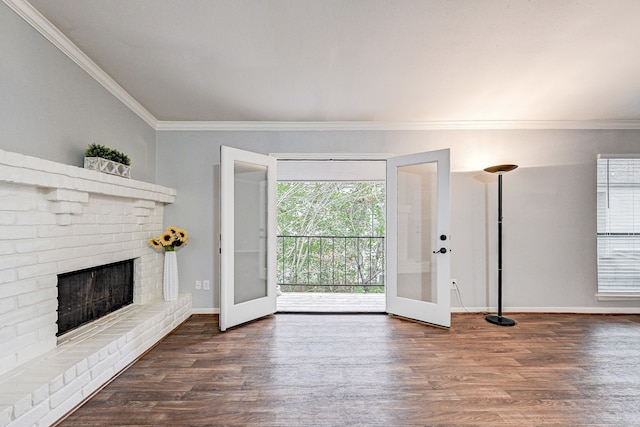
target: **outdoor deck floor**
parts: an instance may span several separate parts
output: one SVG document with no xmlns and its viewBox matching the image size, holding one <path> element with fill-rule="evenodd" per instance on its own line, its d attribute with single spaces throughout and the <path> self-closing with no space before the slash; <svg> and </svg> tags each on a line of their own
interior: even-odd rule
<svg viewBox="0 0 640 427">
<path fill-rule="evenodd" d="M 277 297 L 277 312 L 323 312 L 346 313 L 352 312 L 365 313 L 385 312 L 385 293 L 366 294 L 344 293 L 314 293 L 304 292 L 300 293 L 290 292 L 286 292 Z"/>
</svg>

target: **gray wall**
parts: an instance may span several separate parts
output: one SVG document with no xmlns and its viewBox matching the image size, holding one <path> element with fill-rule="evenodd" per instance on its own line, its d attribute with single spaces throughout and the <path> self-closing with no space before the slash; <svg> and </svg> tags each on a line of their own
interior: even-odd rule
<svg viewBox="0 0 640 427">
<path fill-rule="evenodd" d="M 450 147 L 452 156 L 452 276 L 458 280 L 465 306 L 479 308 L 496 306 L 497 178 L 482 171 L 483 167 L 506 162 L 518 163 L 520 168 L 504 176 L 504 261 L 505 307 L 535 310 L 595 310 L 614 307 L 638 307 L 638 302 L 597 302 L 596 297 L 596 157 L 598 153 L 631 153 L 640 151 L 640 131 L 572 131 L 515 130 L 511 131 L 333 131 L 159 132 L 157 139 L 158 169 L 175 172 L 158 174 L 158 183 L 178 189 L 177 202 L 166 209 L 165 222 L 187 229 L 191 240 L 179 255 L 181 292 L 193 292 L 194 307 L 204 310 L 218 307 L 218 269 L 216 263 L 217 185 L 213 174 L 219 162 L 219 146 L 226 145 L 262 153 L 306 152 L 313 153 L 331 153 L 346 152 L 406 154 Z M 210 279 L 215 286 L 211 292 L 193 290 L 195 280 Z M 453 305 L 459 305 L 454 296 Z"/>
<path fill-rule="evenodd" d="M 195 280 L 213 280 L 213 291 L 194 291 L 194 307 L 204 310 L 218 308 L 218 274 L 215 251 L 217 238 L 217 189 L 214 171 L 219 162 L 219 148 L 222 144 L 263 153 L 282 152 L 339 153 L 347 152 L 404 154 L 446 148 L 452 149 L 452 276 L 457 279 L 466 306 L 480 308 L 495 305 L 496 178 L 480 171 L 485 166 L 506 162 L 518 163 L 521 167 L 505 177 L 505 306 L 527 309 L 637 307 L 635 302 L 596 302 L 595 161 L 597 153 L 637 153 L 640 149 L 640 131 L 381 131 L 166 132 L 156 132 L 46 40 L 5 5 L 0 2 L 0 148 L 81 167 L 83 151 L 89 143 L 96 142 L 126 152 L 133 160 L 133 178 L 165 185 L 178 189 L 177 202 L 166 209 L 166 222 L 187 229 L 191 242 L 179 254 L 181 292 L 192 291 Z"/>
<path fill-rule="evenodd" d="M 132 178 L 155 183 L 155 131 L 15 13 L 4 3 L 0 3 L 0 149 L 16 152 L 76 166 L 82 166 L 84 149 L 91 143 L 99 143 L 124 152 L 132 159 Z"/>
</svg>

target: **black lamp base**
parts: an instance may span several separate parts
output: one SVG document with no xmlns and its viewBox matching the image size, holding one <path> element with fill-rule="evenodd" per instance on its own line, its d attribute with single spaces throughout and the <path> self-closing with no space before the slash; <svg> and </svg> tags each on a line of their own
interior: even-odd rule
<svg viewBox="0 0 640 427">
<path fill-rule="evenodd" d="M 489 314 L 485 316 L 486 321 L 501 326 L 512 326 L 516 325 L 516 321 L 512 319 L 507 317 L 490 314 Z"/>
</svg>

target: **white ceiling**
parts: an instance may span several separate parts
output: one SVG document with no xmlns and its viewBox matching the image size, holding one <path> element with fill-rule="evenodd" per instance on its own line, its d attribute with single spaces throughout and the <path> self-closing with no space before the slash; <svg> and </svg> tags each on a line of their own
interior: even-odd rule
<svg viewBox="0 0 640 427">
<path fill-rule="evenodd" d="M 28 0 L 47 19 L 159 121 L 282 121 L 291 122 L 358 121 L 399 122 L 640 120 L 640 0 L 182 0 Z"/>
</svg>

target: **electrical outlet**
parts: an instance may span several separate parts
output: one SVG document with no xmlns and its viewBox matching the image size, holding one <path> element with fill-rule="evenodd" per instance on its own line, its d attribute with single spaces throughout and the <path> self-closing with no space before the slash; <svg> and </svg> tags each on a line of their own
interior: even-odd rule
<svg viewBox="0 0 640 427">
<path fill-rule="evenodd" d="M 451 283 L 450 287 L 453 291 L 454 290 L 457 288 L 457 279 L 451 279 Z"/>
<path fill-rule="evenodd" d="M 202 288 L 202 281 L 198 280 L 196 280 L 195 283 L 195 289 L 197 290 L 201 290 Z"/>
<path fill-rule="evenodd" d="M 203 283 L 203 289 L 206 290 L 210 290 L 210 281 L 208 280 L 204 280 Z"/>
</svg>

